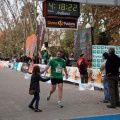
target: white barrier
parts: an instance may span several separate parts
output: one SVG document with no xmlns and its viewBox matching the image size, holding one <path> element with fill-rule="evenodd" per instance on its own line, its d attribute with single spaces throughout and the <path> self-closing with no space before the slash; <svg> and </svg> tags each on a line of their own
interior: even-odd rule
<svg viewBox="0 0 120 120">
<path fill-rule="evenodd" d="M 92 82 L 92 87 L 94 82 L 94 86 L 99 88 L 103 88 L 102 81 L 102 76 L 99 69 L 96 69 L 88 68 L 88 83 L 91 84 Z M 80 74 L 77 67 L 66 67 L 68 72 L 68 79 L 65 78 L 65 75 L 63 71 L 63 77 L 64 75 L 63 80 L 66 81 L 67 81 L 79 84 L 79 88 L 81 85 L 81 81 Z M 39 64 L 30 64 L 30 67 L 29 65 L 26 71 L 28 71 L 27 75 L 25 72 L 25 77 L 23 78 L 28 79 L 30 78 L 30 75 L 28 75 L 28 73 L 31 74 L 32 72 L 33 66 L 36 65 L 40 66 L 41 72 L 46 66 L 47 65 Z M 10 69 L 13 69 L 14 63 L 10 63 L 7 61 L 0 61 L 0 67 L 8 67 L 9 65 L 11 66 Z M 19 62 L 16 70 L 21 71 L 21 68 L 23 64 L 22 62 Z M 50 72 L 50 68 L 46 73 L 42 74 L 42 76 L 50 76 L 51 70 Z M 83 88 L 87 89 L 88 86 L 84 87 L 86 86 L 83 87 L 82 85 Z M 93 90 L 92 88 L 89 89 Z"/>
</svg>

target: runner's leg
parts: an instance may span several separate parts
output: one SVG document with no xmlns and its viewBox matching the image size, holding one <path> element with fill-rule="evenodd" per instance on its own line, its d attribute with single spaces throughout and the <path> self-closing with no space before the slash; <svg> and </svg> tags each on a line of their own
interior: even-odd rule
<svg viewBox="0 0 120 120">
<path fill-rule="evenodd" d="M 59 83 L 58 86 L 58 100 L 61 101 L 62 97 L 63 85 L 63 83 Z"/>
<path fill-rule="evenodd" d="M 56 89 L 56 85 L 51 85 L 51 89 L 49 95 L 48 94 L 47 100 L 49 100 L 51 96 L 51 95 Z"/>
</svg>

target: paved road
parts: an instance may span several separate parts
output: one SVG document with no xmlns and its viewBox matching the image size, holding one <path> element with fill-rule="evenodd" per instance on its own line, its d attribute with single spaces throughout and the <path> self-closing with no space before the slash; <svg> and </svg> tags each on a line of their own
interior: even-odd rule
<svg viewBox="0 0 120 120">
<path fill-rule="evenodd" d="M 76 85 L 68 83 L 64 83 L 64 87 L 63 102 L 64 108 L 58 108 L 57 105 L 57 91 L 54 93 L 49 101 L 46 100 L 46 97 L 49 92 L 50 86 L 50 84 L 41 82 L 41 98 L 39 107 L 44 111 L 41 113 L 36 113 L 32 110 L 28 108 L 28 105 L 32 98 L 28 93 L 29 84 L 29 80 L 24 79 L 24 73 L 20 72 L 17 72 L 8 68 L 0 68 L 0 120 L 54 120 L 63 119 L 76 118 L 94 116 L 99 115 L 116 114 L 120 113 L 120 108 L 112 109 L 106 107 L 107 104 L 99 102 L 102 100 L 103 96 L 103 91 L 99 90 L 89 91 L 79 91 L 78 89 L 78 85 Z"/>
</svg>

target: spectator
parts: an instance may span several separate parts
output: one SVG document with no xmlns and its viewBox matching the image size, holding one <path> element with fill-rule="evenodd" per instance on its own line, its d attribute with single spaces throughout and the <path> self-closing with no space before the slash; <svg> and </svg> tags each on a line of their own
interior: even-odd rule
<svg viewBox="0 0 120 120">
<path fill-rule="evenodd" d="M 29 87 L 30 90 L 35 90 L 34 96 L 31 102 L 28 107 L 34 110 L 36 111 L 34 112 L 42 112 L 42 110 L 38 109 L 40 97 L 39 95 L 40 91 L 40 88 L 39 81 L 45 82 L 49 80 L 51 78 L 43 79 L 40 75 L 40 67 L 38 66 L 34 66 L 32 73 L 30 85 L 30 89 Z M 35 107 L 34 109 L 33 105 L 36 100 Z"/>
<path fill-rule="evenodd" d="M 78 59 L 76 64 L 80 73 L 81 79 L 81 83 L 88 83 L 88 74 L 87 69 L 89 64 L 87 60 L 84 58 L 84 54 L 81 54 L 79 59 Z M 82 63 L 82 64 L 81 65 L 81 63 Z"/>
<path fill-rule="evenodd" d="M 40 62 L 39 63 L 40 59 L 39 61 L 39 56 L 35 56 L 34 61 L 35 64 L 39 64 Z"/>
<path fill-rule="evenodd" d="M 48 53 L 45 49 L 45 53 L 43 54 L 44 64 L 46 64 L 47 66 L 48 60 Z"/>
<path fill-rule="evenodd" d="M 108 53 L 107 52 L 103 53 L 103 58 L 104 60 L 100 67 L 100 70 L 102 74 L 103 80 L 102 79 L 103 85 L 104 89 L 103 87 L 104 92 L 104 96 L 105 96 L 104 100 L 101 102 L 106 103 L 108 103 L 110 100 L 109 92 L 108 87 L 108 80 L 107 79 L 105 67 L 106 61 L 108 57 Z"/>
<path fill-rule="evenodd" d="M 106 62 L 106 66 L 105 66 L 107 78 L 108 80 L 108 84 L 110 99 L 110 105 L 107 105 L 108 108 L 116 108 L 116 106 L 120 107 L 119 96 L 118 82 L 119 80 L 119 71 L 120 63 L 120 59 L 115 53 L 115 49 L 111 47 L 110 47 L 108 51 L 109 56 Z"/>
</svg>

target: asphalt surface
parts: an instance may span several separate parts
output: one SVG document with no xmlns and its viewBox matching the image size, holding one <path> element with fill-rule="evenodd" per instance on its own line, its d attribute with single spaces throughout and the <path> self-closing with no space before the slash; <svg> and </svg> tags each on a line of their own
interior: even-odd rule
<svg viewBox="0 0 120 120">
<path fill-rule="evenodd" d="M 39 108 L 43 110 L 43 112 L 37 113 L 32 110 L 28 108 L 28 104 L 29 104 L 33 96 L 29 95 L 28 92 L 30 81 L 29 79 L 24 79 L 24 77 L 25 73 L 20 72 L 12 70 L 8 68 L 0 68 L 0 120 L 58 120 L 62 119 L 66 120 L 74 118 L 88 117 L 100 115 L 105 116 L 103 115 L 114 114 L 119 114 L 120 112 L 120 107 L 115 108 L 117 109 L 112 109 L 105 107 L 109 104 L 99 102 L 103 99 L 104 95 L 102 90 L 86 91 L 79 91 L 78 89 L 78 85 L 74 84 L 71 84 L 67 82 L 64 83 L 63 97 L 62 102 L 64 106 L 63 108 L 58 108 L 57 103 L 57 91 L 52 95 L 50 100 L 48 102 L 46 99 L 50 89 L 50 85 L 51 84 L 47 83 L 40 82 L 41 90 L 40 97 L 41 97 L 40 101 Z"/>
</svg>

